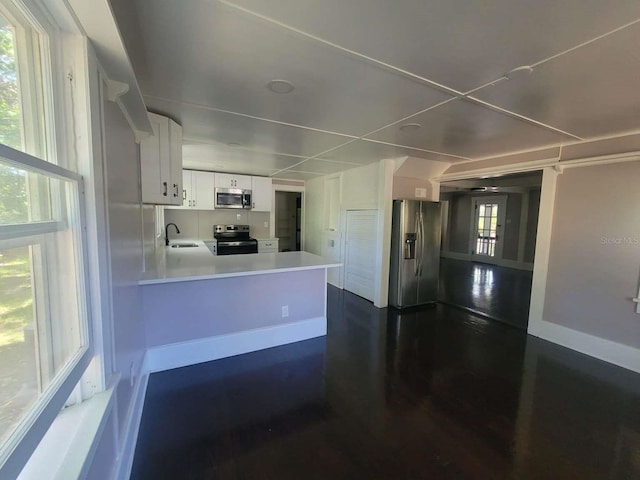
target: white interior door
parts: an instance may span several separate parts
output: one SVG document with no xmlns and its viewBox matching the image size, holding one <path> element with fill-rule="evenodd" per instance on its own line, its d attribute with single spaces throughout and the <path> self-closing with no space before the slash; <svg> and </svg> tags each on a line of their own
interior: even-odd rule
<svg viewBox="0 0 640 480">
<path fill-rule="evenodd" d="M 375 289 L 375 266 L 376 250 L 377 210 L 359 210 L 355 211 L 347 211 L 344 271 L 344 288 L 370 301 L 374 301 Z"/>
</svg>

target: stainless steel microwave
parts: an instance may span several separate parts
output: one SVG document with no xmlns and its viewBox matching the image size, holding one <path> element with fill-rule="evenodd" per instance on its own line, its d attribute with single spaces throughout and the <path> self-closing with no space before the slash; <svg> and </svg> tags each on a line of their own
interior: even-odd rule
<svg viewBox="0 0 640 480">
<path fill-rule="evenodd" d="M 251 209 L 252 207 L 251 190 L 247 190 L 232 188 L 215 188 L 215 209 Z"/>
</svg>

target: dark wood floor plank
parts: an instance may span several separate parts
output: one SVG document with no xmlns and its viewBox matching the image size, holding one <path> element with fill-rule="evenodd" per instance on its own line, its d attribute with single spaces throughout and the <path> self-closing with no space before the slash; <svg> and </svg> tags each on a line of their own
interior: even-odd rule
<svg viewBox="0 0 640 480">
<path fill-rule="evenodd" d="M 280 480 L 317 479 L 588 479 L 640 479 L 640 375 L 528 336 L 517 329 L 443 305 L 404 312 L 376 308 L 360 297 L 329 287 L 329 321 L 327 337 L 151 375 L 134 462 L 132 479 L 257 479 Z"/>
</svg>

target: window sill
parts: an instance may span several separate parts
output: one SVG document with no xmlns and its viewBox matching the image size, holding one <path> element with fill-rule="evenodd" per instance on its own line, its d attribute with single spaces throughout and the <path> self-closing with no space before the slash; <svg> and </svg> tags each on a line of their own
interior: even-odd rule
<svg viewBox="0 0 640 480">
<path fill-rule="evenodd" d="M 99 441 L 114 403 L 116 386 L 119 382 L 113 381 L 109 389 L 94 396 L 78 405 L 64 409 L 60 413 L 47 432 L 20 474 L 17 480 L 39 480 L 46 478 L 53 480 L 73 479 L 82 478 L 86 475 Z"/>
</svg>

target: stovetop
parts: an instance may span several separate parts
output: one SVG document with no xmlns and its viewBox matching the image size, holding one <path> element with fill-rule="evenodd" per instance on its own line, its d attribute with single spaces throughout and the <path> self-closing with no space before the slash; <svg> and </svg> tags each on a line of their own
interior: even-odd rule
<svg viewBox="0 0 640 480">
<path fill-rule="evenodd" d="M 235 240 L 254 241 L 258 241 L 250 237 L 250 227 L 247 225 L 214 225 L 213 230 L 215 239 L 220 240 L 231 241 Z"/>
</svg>

